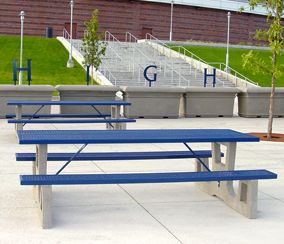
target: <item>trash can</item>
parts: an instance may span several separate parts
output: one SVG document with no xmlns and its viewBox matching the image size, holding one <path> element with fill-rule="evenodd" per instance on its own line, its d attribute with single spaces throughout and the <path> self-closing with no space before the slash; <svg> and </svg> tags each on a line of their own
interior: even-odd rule
<svg viewBox="0 0 284 244">
<path fill-rule="evenodd" d="M 46 27 L 46 38 L 53 38 L 53 27 Z"/>
</svg>

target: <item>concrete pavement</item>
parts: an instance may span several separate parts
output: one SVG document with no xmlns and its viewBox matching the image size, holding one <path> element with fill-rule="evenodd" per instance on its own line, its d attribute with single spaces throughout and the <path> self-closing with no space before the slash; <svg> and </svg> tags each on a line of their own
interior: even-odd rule
<svg viewBox="0 0 284 244">
<path fill-rule="evenodd" d="M 220 243 L 283 243 L 284 207 L 284 143 L 278 142 L 238 143 L 236 165 L 236 169 L 266 169 L 278 174 L 278 180 L 259 180 L 258 218 L 252 220 L 244 217 L 227 206 L 218 198 L 210 196 L 195 188 L 193 183 L 109 185 L 57 186 L 53 186 L 53 228 L 48 230 L 41 229 L 36 206 L 32 196 L 32 190 L 30 186 L 21 186 L 19 180 L 19 174 L 31 174 L 31 162 L 15 162 L 15 152 L 35 152 L 35 146 L 25 145 L 19 145 L 14 134 L 14 125 L 3 118 L 0 122 L 0 198 L 1 217 L 0 226 L 0 243 L 37 243 L 117 243 L 161 243 L 165 244 Z M 267 132 L 267 118 L 240 118 L 236 114 L 230 118 L 190 118 L 168 119 L 141 119 L 127 125 L 127 129 L 153 129 L 226 128 L 246 133 L 253 132 Z M 194 170 L 194 159 L 180 159 L 170 160 L 97 162 L 72 162 L 64 171 L 65 173 L 80 172 L 94 173 L 99 172 L 153 172 Z M 163 144 L 142 145 L 90 145 L 83 151 L 160 150 L 184 150 L 183 145 Z M 62 124 L 48 124 L 44 125 L 28 124 L 25 129 L 105 129 L 105 125 L 101 124 L 68 125 Z M 81 145 L 50 145 L 49 150 L 55 152 L 73 152 Z M 284 118 L 274 118 L 273 131 L 277 133 L 284 133 Z M 50 173 L 57 171 L 63 163 L 51 162 L 48 164 Z M 192 149 L 210 149 L 210 144 L 194 144 Z"/>
</svg>

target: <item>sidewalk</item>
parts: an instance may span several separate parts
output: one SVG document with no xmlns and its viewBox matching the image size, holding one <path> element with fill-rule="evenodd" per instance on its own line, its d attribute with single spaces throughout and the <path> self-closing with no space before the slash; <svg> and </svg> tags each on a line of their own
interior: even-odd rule
<svg viewBox="0 0 284 244">
<path fill-rule="evenodd" d="M 271 243 L 278 244 L 283 243 L 284 209 L 284 143 L 278 142 L 239 143 L 237 148 L 236 169 L 266 169 L 278 174 L 278 180 L 259 180 L 258 218 L 252 220 L 244 217 L 225 205 L 223 201 L 208 195 L 194 187 L 194 183 L 111 185 L 53 186 L 53 228 L 48 230 L 41 229 L 36 206 L 32 196 L 32 190 L 30 186 L 21 186 L 19 180 L 19 174 L 31 174 L 31 162 L 15 162 L 15 152 L 35 152 L 35 147 L 28 145 L 19 145 L 14 134 L 14 126 L 4 119 L 0 121 L 0 177 L 1 183 L 0 218 L 0 243 L 27 243 L 31 244 L 48 243 L 112 243 L 172 244 L 219 243 Z M 231 118 L 190 118 L 168 119 L 141 119 L 127 125 L 127 129 L 159 129 L 222 128 L 231 129 L 246 133 L 253 132 L 266 132 L 268 118 L 243 118 L 235 116 Z M 95 162 L 72 162 L 64 171 L 65 173 L 76 172 L 85 172 L 89 173 L 102 172 L 152 172 L 194 170 L 194 159 L 180 159 L 178 160 L 135 161 Z M 83 151 L 156 150 L 184 150 L 183 145 L 152 144 L 148 145 L 141 144 L 128 146 L 100 145 L 90 145 Z M 105 125 L 101 124 L 76 125 L 52 124 L 41 125 L 29 124 L 25 129 L 105 129 Z M 49 150 L 55 152 L 73 152 L 81 145 L 68 145 L 64 146 L 50 145 Z M 274 118 L 273 131 L 277 133 L 284 133 L 284 118 Z M 49 173 L 55 172 L 62 164 L 58 162 L 49 162 Z M 194 144 L 193 149 L 210 149 L 210 144 Z"/>
</svg>

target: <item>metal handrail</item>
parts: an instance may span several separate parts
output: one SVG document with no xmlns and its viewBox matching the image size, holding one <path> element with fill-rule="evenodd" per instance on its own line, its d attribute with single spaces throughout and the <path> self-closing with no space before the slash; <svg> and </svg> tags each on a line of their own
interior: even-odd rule
<svg viewBox="0 0 284 244">
<path fill-rule="evenodd" d="M 129 37 L 129 42 L 133 42 L 131 41 L 133 37 L 135 44 L 136 42 L 137 44 L 138 40 L 134 35 L 129 32 L 126 32 L 125 42 L 128 42 L 128 35 Z"/>
<path fill-rule="evenodd" d="M 67 40 L 68 40 L 69 43 L 71 38 L 71 37 L 67 30 L 64 28 L 63 31 L 63 37 Z"/>
<path fill-rule="evenodd" d="M 116 78 L 108 68 L 106 64 L 102 61 L 100 65 L 100 67 L 99 71 L 106 77 L 106 72 L 105 70 L 109 71 L 108 72 L 108 79 L 111 83 L 111 78 L 113 78 L 114 82 L 114 84 L 115 86 L 117 81 Z M 103 68 L 104 65 L 105 71 Z"/>
<path fill-rule="evenodd" d="M 105 70 L 109 71 L 108 72 L 108 80 L 111 81 L 111 77 L 114 81 L 114 82 L 116 86 L 116 79 L 114 75 L 112 73 L 108 68 L 106 64 L 102 61 L 100 65 L 99 71 L 106 77 L 106 73 Z M 82 44 L 80 43 L 72 43 L 72 46 L 82 55 L 84 55 L 84 53 L 81 48 Z M 70 35 L 66 29 L 63 29 L 63 37 L 70 42 Z M 117 55 L 119 60 L 121 61 L 123 59 L 113 50 L 116 55 Z M 103 71 L 103 65 L 105 69 Z"/>
<path fill-rule="evenodd" d="M 139 57 L 141 55 L 145 58 L 150 62 L 152 62 L 152 60 L 139 49 L 134 45 L 132 43 L 129 45 L 133 45 L 131 46 L 139 53 Z M 131 52 L 130 50 L 129 53 Z"/>
<path fill-rule="evenodd" d="M 107 46 L 107 50 L 108 52 L 110 48 L 112 54 L 113 52 L 115 55 L 115 57 L 116 55 L 120 62 L 121 60 L 122 62 L 122 57 L 109 45 Z"/>
<path fill-rule="evenodd" d="M 192 59 L 198 60 L 198 61 L 207 65 L 209 66 L 206 68 L 212 68 L 214 67 L 210 65 L 210 63 L 205 61 L 190 51 L 181 46 L 171 46 L 169 47 L 172 51 L 173 48 L 178 48 L 178 52 L 176 52 L 180 55 L 178 56 L 182 59 L 186 59 L 184 58 L 189 57 Z M 216 81 L 223 84 L 223 86 L 226 84 L 217 77 L 215 77 Z M 191 74 L 191 69 L 192 65 L 191 63 L 190 72 Z M 195 76 L 196 74 L 196 68 L 195 70 Z M 189 53 L 190 55 L 190 56 L 186 54 Z M 174 49 L 173 51 L 175 51 Z M 183 50 L 183 54 L 182 52 Z"/>
<path fill-rule="evenodd" d="M 190 57 L 193 58 L 197 60 L 206 64 L 208 64 L 207 62 L 196 55 L 190 51 L 186 49 L 182 46 L 170 46 L 168 47 L 169 49 L 178 48 L 178 53 L 183 55 L 186 56 L 190 56 L 185 54 L 188 53 L 192 56 Z M 183 54 L 181 51 L 182 48 Z"/>
<path fill-rule="evenodd" d="M 170 53 L 170 57 L 172 61 L 172 64 L 169 64 L 166 60 L 166 55 L 165 58 L 163 61 L 163 62 L 167 63 L 167 67 L 174 70 L 177 74 L 179 76 L 184 79 L 189 83 L 190 83 L 190 81 L 184 77 L 181 73 L 174 69 L 173 69 L 172 65 L 174 61 L 178 63 L 180 68 L 181 68 L 181 61 L 176 58 L 175 57 L 171 55 L 173 53 Z M 155 40 L 157 44 L 161 44 L 161 46 L 163 49 L 162 53 L 165 53 L 165 48 L 170 49 L 170 46 L 169 46 L 152 35 L 148 33 L 146 35 L 146 42 L 149 36 L 151 41 L 153 39 Z M 162 56 L 160 55 L 161 53 L 160 51 L 159 54 L 160 60 Z M 192 73 L 191 70 L 191 65 L 190 68 L 190 74 Z M 195 75 L 196 77 L 196 74 Z"/>
<path fill-rule="evenodd" d="M 121 42 L 108 31 L 106 31 L 105 34 L 105 41 L 111 41 L 116 42 L 120 44 L 122 46 Z"/>
<path fill-rule="evenodd" d="M 235 77 L 237 78 L 241 78 L 242 79 L 247 83 L 251 83 L 255 85 L 258 85 L 258 83 L 251 80 L 240 73 L 232 68 L 228 66 L 228 68 L 231 74 L 233 72 Z M 208 62 L 208 64 L 215 64 L 219 65 L 220 68 L 219 68 L 221 71 L 226 69 L 226 67 L 227 67 L 225 63 L 219 62 L 221 63 L 217 62 Z M 224 69 L 221 67 L 224 66 Z M 224 71 L 225 72 L 228 74 L 228 72 Z"/>
<path fill-rule="evenodd" d="M 190 57 L 195 59 L 206 64 L 211 65 L 209 64 L 214 64 L 219 65 L 219 69 L 222 70 L 223 70 L 227 67 L 226 64 L 225 64 L 221 62 L 207 62 L 202 59 L 190 51 L 181 46 L 170 46 L 171 50 L 173 48 L 178 48 L 178 53 L 189 57 L 190 56 L 185 53 L 189 53 L 191 55 Z M 237 77 L 237 76 L 242 79 L 249 83 L 251 83 L 257 85 L 259 84 L 255 82 L 246 77 L 234 69 L 228 66 L 228 68 L 230 71 L 231 73 L 232 71 L 236 74 L 233 76 Z M 224 66 L 224 69 L 221 67 Z M 183 50 L 183 54 L 182 52 Z"/>
<path fill-rule="evenodd" d="M 167 48 L 172 50 L 172 48 L 178 48 L 179 57 L 181 57 L 181 55 L 189 57 L 207 65 L 212 67 L 214 67 L 209 64 L 216 64 L 225 65 L 226 68 L 227 66 L 223 63 L 221 63 L 207 62 L 188 50 L 181 46 L 169 46 L 163 42 L 159 40 L 155 37 L 148 33 L 146 35 L 146 41 L 149 38 L 150 41 L 159 44 L 164 48 Z M 242 79 L 246 84 L 252 83 L 251 84 L 258 86 L 258 83 L 251 80 L 232 68 L 228 66 L 228 70 L 232 71 L 236 74 L 234 75 L 233 75 L 227 72 L 226 73 L 227 79 L 229 75 L 230 75 L 234 76 L 237 81 L 237 77 L 238 78 Z M 222 70 L 222 68 L 221 67 L 220 70 L 222 72 L 226 72 Z M 216 78 L 216 79 L 224 84 L 224 82 L 223 82 Z M 184 53 L 182 55 L 181 49 L 182 49 Z M 186 53 L 188 53 L 191 55 L 186 55 Z M 182 58 L 185 59 L 185 58 L 186 57 Z"/>
<path fill-rule="evenodd" d="M 190 80 L 187 79 L 172 67 L 166 62 L 163 60 L 162 61 L 167 67 L 168 65 L 172 72 L 172 81 L 171 81 L 173 84 L 173 72 L 175 72 L 179 77 L 179 87 L 180 85 L 180 78 L 184 79 L 187 83 L 189 87 L 190 85 Z"/>
</svg>

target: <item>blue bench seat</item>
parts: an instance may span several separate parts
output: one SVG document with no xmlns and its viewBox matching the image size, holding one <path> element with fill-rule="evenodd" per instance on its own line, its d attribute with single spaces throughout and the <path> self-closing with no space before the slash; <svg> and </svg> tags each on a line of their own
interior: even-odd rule
<svg viewBox="0 0 284 244">
<path fill-rule="evenodd" d="M 194 158 L 197 156 L 200 158 L 211 158 L 212 154 L 211 150 L 198 150 L 194 151 L 195 155 L 189 151 L 158 151 L 148 152 L 150 151 L 144 152 L 115 152 L 85 153 L 81 153 L 74 158 L 73 161 L 94 160 L 132 160 L 155 159 L 167 159 L 190 158 Z M 74 156 L 74 153 L 47 153 L 47 161 L 65 161 L 69 159 Z M 36 153 L 16 153 L 16 161 L 36 161 Z M 221 153 L 222 158 L 224 155 L 224 153 Z"/>
<path fill-rule="evenodd" d="M 276 174 L 266 170 L 239 170 L 237 171 L 222 171 L 200 172 L 185 172 L 163 173 L 146 173 L 124 174 L 73 174 L 51 175 L 20 175 L 20 181 L 21 185 L 60 185 L 83 184 L 122 184 L 145 183 L 158 183 L 181 182 L 220 181 L 247 180 L 272 179 L 276 179 L 277 175 Z"/>
</svg>

